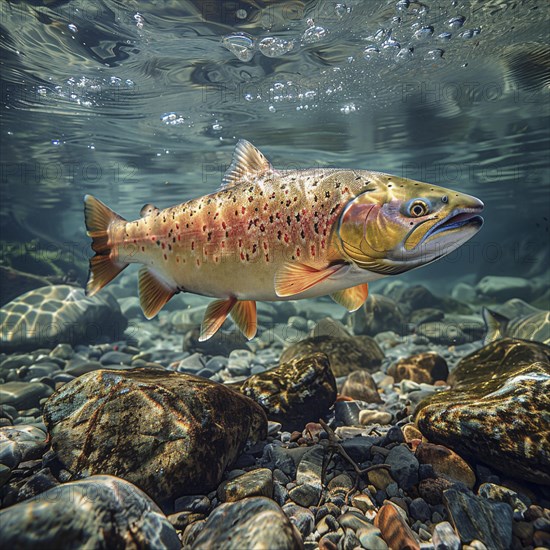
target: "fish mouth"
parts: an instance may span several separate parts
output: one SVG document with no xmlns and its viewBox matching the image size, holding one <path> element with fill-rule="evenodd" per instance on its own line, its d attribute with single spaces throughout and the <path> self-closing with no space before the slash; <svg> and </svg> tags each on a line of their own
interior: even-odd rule
<svg viewBox="0 0 550 550">
<path fill-rule="evenodd" d="M 484 219 L 478 213 L 483 209 L 482 208 L 462 209 L 458 212 L 451 215 L 437 224 L 428 231 L 423 240 L 425 242 L 429 239 L 444 232 L 454 231 L 463 229 L 467 227 L 471 229 L 479 230 L 484 223 Z"/>
</svg>

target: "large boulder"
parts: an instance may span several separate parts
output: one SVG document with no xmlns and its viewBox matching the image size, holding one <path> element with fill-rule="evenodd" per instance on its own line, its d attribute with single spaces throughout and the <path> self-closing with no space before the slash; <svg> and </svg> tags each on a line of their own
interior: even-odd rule
<svg viewBox="0 0 550 550">
<path fill-rule="evenodd" d="M 3 306 L 0 310 L 0 350 L 9 352 L 35 349 L 43 347 L 53 348 L 60 343 L 76 344 L 97 342 L 106 336 L 111 340 L 118 340 L 122 338 L 128 322 L 121 312 L 117 301 L 106 291 L 92 297 L 86 296 L 83 289 L 67 285 L 51 285 L 29 291 Z"/>
<path fill-rule="evenodd" d="M 434 394 L 419 404 L 415 413 L 415 420 L 422 434 L 431 441 L 449 447 L 460 455 L 484 462 L 509 475 L 540 483 L 550 484 L 550 419 L 548 415 L 550 408 L 550 348 L 542 344 L 510 339 L 504 339 L 490 344 L 462 359 L 449 377 L 452 389 Z"/>
<path fill-rule="evenodd" d="M 142 491 L 130 483 L 112 476 L 93 476 L 87 479 L 75 481 L 59 485 L 30 499 L 0 511 L 1 540 L 5 548 L 19 548 L 42 550 L 49 548 L 123 549 L 128 548 L 177 550 L 181 547 L 176 531 L 154 502 Z"/>
<path fill-rule="evenodd" d="M 225 468 L 235 461 L 248 439 L 259 440 L 266 437 L 267 421 L 262 408 L 253 401 L 221 384 L 190 375 L 145 368 L 129 370 L 100 370 L 88 373 L 66 384 L 47 401 L 44 410 L 44 419 L 51 437 L 52 445 L 62 463 L 75 477 L 84 477 L 96 474 L 112 474 L 132 482 L 159 501 L 175 495 L 205 493 L 215 488 L 220 481 Z"/>
</svg>

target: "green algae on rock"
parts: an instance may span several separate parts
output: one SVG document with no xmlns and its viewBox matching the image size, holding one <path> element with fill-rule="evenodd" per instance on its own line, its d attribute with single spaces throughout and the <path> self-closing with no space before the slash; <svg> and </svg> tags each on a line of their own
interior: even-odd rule
<svg viewBox="0 0 550 550">
<path fill-rule="evenodd" d="M 233 386 L 244 395 L 257 402 L 264 410 L 269 420 L 280 422 L 285 430 L 297 430 L 301 431 L 308 422 L 317 420 L 326 414 L 336 399 L 336 384 L 327 355 L 323 353 L 312 353 L 282 362 L 278 367 L 250 377 L 240 384 Z"/>
<path fill-rule="evenodd" d="M 343 337 L 317 336 L 303 339 L 287 348 L 281 356 L 281 362 L 286 362 L 294 358 L 318 352 L 326 354 L 330 361 L 330 368 L 336 377 L 344 376 L 356 370 L 365 369 L 372 371 L 378 369 L 385 355 L 374 339 L 367 336 L 355 337 Z"/>
<path fill-rule="evenodd" d="M 510 339 L 504 339 L 490 344 L 462 359 L 448 379 L 453 389 L 440 392 L 422 401 L 415 410 L 415 420 L 420 430 L 428 440 L 447 446 L 462 456 L 487 463 L 510 476 L 550 485 L 550 353 L 550 348 L 542 344 Z"/>
<path fill-rule="evenodd" d="M 154 498 L 161 500 L 177 494 L 190 494 L 212 490 L 220 481 L 224 471 L 237 457 L 248 439 L 259 440 L 266 437 L 267 423 L 264 411 L 253 401 L 221 384 L 190 375 L 145 368 L 130 370 L 100 370 L 86 374 L 65 385 L 47 401 L 44 411 L 44 419 L 52 440 L 52 447 L 65 467 L 76 477 L 85 477 L 95 474 L 113 474 L 134 483 Z"/>
</svg>

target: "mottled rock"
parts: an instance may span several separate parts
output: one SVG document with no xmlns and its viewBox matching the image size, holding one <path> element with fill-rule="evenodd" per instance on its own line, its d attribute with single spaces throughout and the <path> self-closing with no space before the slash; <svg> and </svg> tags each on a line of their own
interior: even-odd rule
<svg viewBox="0 0 550 550">
<path fill-rule="evenodd" d="M 359 412 L 359 424 L 364 425 L 371 425 L 373 424 L 386 425 L 390 423 L 392 419 L 392 414 L 388 412 L 384 411 L 370 410 L 363 410 Z"/>
<path fill-rule="evenodd" d="M 272 550 L 303 550 L 303 544 L 298 531 L 278 505 L 273 501 L 264 497 L 251 497 L 237 502 L 222 504 L 211 513 L 204 526 L 192 544 L 193 550 L 239 550 L 247 548 L 262 548 Z"/>
<path fill-rule="evenodd" d="M 254 496 L 263 496 L 271 498 L 273 494 L 273 476 L 271 470 L 264 468 L 260 468 L 246 473 L 223 483 L 219 486 L 217 491 L 218 499 L 222 502 L 232 502 Z"/>
<path fill-rule="evenodd" d="M 389 367 L 387 374 L 393 377 L 396 383 L 406 379 L 419 383 L 426 383 L 431 384 L 438 380 L 446 380 L 449 372 L 447 364 L 444 358 L 434 352 L 427 352 L 414 355 L 399 360 Z"/>
<path fill-rule="evenodd" d="M 350 373 L 347 377 L 341 389 L 340 394 L 351 398 L 369 403 L 382 403 L 382 400 L 378 392 L 378 388 L 372 376 L 368 371 L 363 370 L 359 370 Z"/>
<path fill-rule="evenodd" d="M 267 427 L 265 413 L 255 402 L 222 385 L 195 376 L 143 368 L 131 370 L 100 370 L 82 376 L 65 385 L 47 401 L 44 411 L 44 418 L 52 439 L 52 445 L 62 463 L 75 476 L 88 476 L 97 473 L 112 473 L 136 484 L 154 498 L 163 499 L 175 494 L 207 492 L 218 484 L 225 468 L 233 462 L 249 438 L 253 440 L 265 438 Z"/>
<path fill-rule="evenodd" d="M 0 511 L 0 524 L 2 528 L 2 542 L 6 547 L 42 550 L 46 548 L 80 548 L 85 540 L 86 548 L 94 549 L 109 548 L 177 549 L 181 547 L 176 531 L 153 501 L 139 489 L 126 481 L 110 476 L 93 476 L 87 479 L 61 484 L 35 497 Z"/>
<path fill-rule="evenodd" d="M 486 482 L 481 485 L 478 490 L 478 495 L 491 500 L 508 503 L 513 509 L 515 519 L 519 519 L 523 518 L 527 509 L 528 500 L 525 496 L 523 498 L 510 488 Z"/>
<path fill-rule="evenodd" d="M 416 449 L 415 454 L 418 460 L 424 464 L 430 464 L 437 475 L 446 477 L 460 482 L 472 490 L 476 481 L 475 475 L 471 467 L 458 454 L 444 446 L 430 443 L 420 443 Z"/>
<path fill-rule="evenodd" d="M 15 444 L 21 455 L 20 461 L 24 461 L 33 460 L 41 458 L 47 444 L 46 440 L 48 436 L 41 430 L 35 426 L 18 425 L 0 428 L 0 447 L 9 442 Z"/>
<path fill-rule="evenodd" d="M 291 359 L 282 360 L 278 367 L 250 377 L 236 387 L 244 395 L 257 402 L 265 411 L 268 419 L 281 423 L 284 430 L 292 431 L 296 430 L 301 431 L 308 422 L 315 421 L 326 415 L 336 398 L 336 383 L 326 355 L 322 353 L 311 353 Z"/>
<path fill-rule="evenodd" d="M 75 344 L 97 342 L 102 336 L 108 336 L 112 341 L 120 340 L 127 326 L 127 321 L 120 311 L 117 301 L 108 291 L 92 297 L 86 296 L 83 289 L 66 285 L 52 285 L 29 291 L 0 308 L 0 323 L 2 327 L 0 338 L 0 349 L 13 351 L 33 349 L 41 347 L 54 347 L 59 343 Z"/>
<path fill-rule="evenodd" d="M 319 336 L 305 339 L 288 347 L 281 356 L 281 362 L 286 362 L 293 358 L 318 352 L 325 353 L 329 358 L 331 369 L 336 377 L 345 376 L 353 371 L 363 369 L 374 371 L 379 367 L 384 356 L 382 351 L 374 339 L 367 337 L 351 337 L 347 338 L 326 336 Z"/>
<path fill-rule="evenodd" d="M 463 543 L 468 543 L 475 539 L 481 541 L 489 548 L 509 548 L 512 541 L 512 527 L 513 515 L 512 508 L 507 504 L 494 502 L 475 496 L 470 493 L 460 492 L 453 489 L 449 489 L 444 492 L 444 500 L 449 516 Z"/>
<path fill-rule="evenodd" d="M 419 404 L 415 413 L 415 420 L 420 430 L 429 440 L 450 448 L 462 456 L 482 461 L 512 476 L 550 485 L 550 420 L 544 412 L 550 410 L 550 365 L 548 358 L 550 351 L 548 347 L 537 343 L 505 339 L 490 344 L 462 359 L 449 377 L 454 389 L 435 394 Z"/>
<path fill-rule="evenodd" d="M 12 381 L 0 385 L 0 405 L 10 405 L 20 410 L 27 409 L 39 406 L 40 399 L 50 396 L 53 392 L 52 388 L 46 384 L 39 382 L 34 382 L 30 383 L 24 382 Z"/>
</svg>

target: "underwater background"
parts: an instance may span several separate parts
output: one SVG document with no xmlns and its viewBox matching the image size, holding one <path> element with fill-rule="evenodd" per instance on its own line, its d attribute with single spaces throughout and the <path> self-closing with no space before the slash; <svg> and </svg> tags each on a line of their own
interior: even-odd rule
<svg viewBox="0 0 550 550">
<path fill-rule="evenodd" d="M 490 0 L 308 1 L 28 1 L 4 1 L 0 7 L 0 303 L 1 309 L 0 368 L 0 533 L 15 545 L 84 543 L 126 547 L 132 530 L 140 547 L 239 548 L 440 548 L 533 548 L 550 546 L 550 402 L 550 262 L 550 10 L 547 2 Z M 150 322 L 139 308 L 136 271 L 132 267 L 92 299 L 83 295 L 91 249 L 84 222 L 83 195 L 92 194 L 128 220 L 137 219 L 144 203 L 163 208 L 217 191 L 239 138 L 252 142 L 279 169 L 338 167 L 378 171 L 449 187 L 478 197 L 485 203 L 483 229 L 463 246 L 430 266 L 369 284 L 371 297 L 360 311 L 351 315 L 328 299 L 258 304 L 259 335 L 249 343 L 226 324 L 224 332 L 206 344 L 196 340 L 207 300 L 195 295 L 178 295 Z M 67 484 L 95 507 L 95 517 L 76 530 L 78 501 Z M 29 514 L 47 491 L 57 491 L 37 520 Z M 57 516 L 65 519 L 33 539 L 33 526 Z M 258 514 L 268 514 L 271 527 L 257 528 Z M 209 410 L 211 426 L 197 410 Z"/>
</svg>

